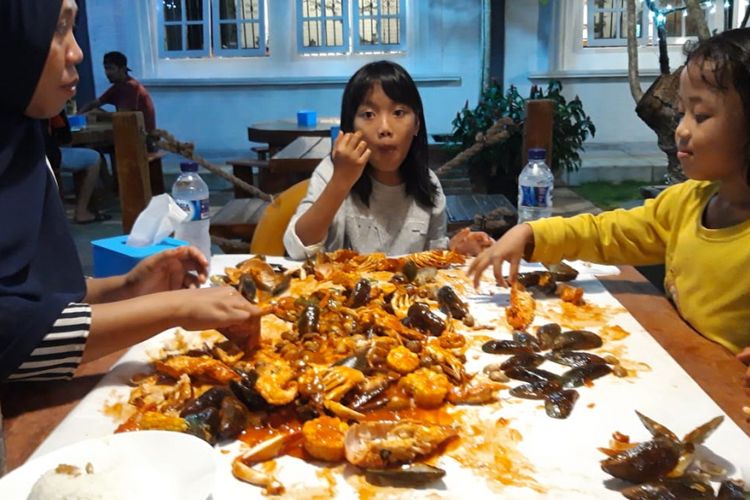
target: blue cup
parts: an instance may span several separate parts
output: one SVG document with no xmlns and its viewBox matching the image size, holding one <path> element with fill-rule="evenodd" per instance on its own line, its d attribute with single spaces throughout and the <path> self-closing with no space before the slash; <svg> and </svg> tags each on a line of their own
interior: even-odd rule
<svg viewBox="0 0 750 500">
<path fill-rule="evenodd" d="M 337 137 L 340 132 L 340 126 L 335 125 L 330 127 L 331 148 L 332 151 Z"/>
<path fill-rule="evenodd" d="M 86 127 L 87 123 L 87 117 L 84 115 L 72 115 L 68 117 L 68 120 L 71 131 L 78 131 Z"/>
<path fill-rule="evenodd" d="M 317 122 L 317 115 L 315 111 L 307 110 L 301 110 L 297 112 L 297 120 L 298 126 L 303 127 L 315 127 Z"/>
</svg>

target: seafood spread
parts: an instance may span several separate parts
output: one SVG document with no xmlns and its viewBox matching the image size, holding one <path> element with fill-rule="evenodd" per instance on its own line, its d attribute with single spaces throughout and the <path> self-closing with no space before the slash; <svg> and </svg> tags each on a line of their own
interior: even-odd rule
<svg viewBox="0 0 750 500">
<path fill-rule="evenodd" d="M 621 491 L 622 495 L 631 499 L 658 498 L 675 498 L 712 499 L 716 498 L 710 480 L 716 477 L 723 479 L 718 492 L 718 499 L 746 499 L 743 481 L 724 479 L 727 471 L 720 465 L 709 460 L 697 458 L 697 447 L 705 442 L 723 421 L 723 416 L 718 416 L 699 426 L 680 439 L 670 429 L 658 422 L 636 411 L 638 417 L 652 436 L 650 440 L 638 443 L 630 442 L 629 436 L 614 432 L 608 448 L 598 448 L 609 457 L 601 461 L 601 469 L 614 477 L 634 484 L 624 487 Z"/>
<path fill-rule="evenodd" d="M 397 258 L 342 251 L 320 255 L 294 269 L 274 266 L 255 256 L 211 278 L 214 285 L 234 287 L 264 310 L 263 337 L 259 348 L 247 354 L 215 333 L 205 333 L 205 345 L 170 350 L 152 361 L 152 371 L 133 378 L 129 404 L 134 411 L 118 430 L 161 429 L 195 434 L 211 443 L 241 442 L 232 456 L 231 471 L 235 478 L 262 488 L 266 494 L 283 494 L 290 485 L 279 480 L 274 460 L 284 456 L 348 468 L 347 477 L 362 477 L 369 485 L 418 487 L 424 484 L 439 484 L 447 475 L 440 458 L 446 456 L 496 484 L 524 487 L 543 494 L 546 488 L 533 478 L 534 468 L 515 447 L 521 438 L 512 421 L 504 419 L 500 400 L 540 399 L 548 416 L 567 419 L 578 399 L 578 389 L 611 372 L 619 377 L 635 374 L 610 353 L 610 340 L 628 337 L 624 330 L 615 335 L 570 328 L 553 323 L 538 324 L 542 312 L 533 306 L 536 293 L 552 294 L 552 300 L 578 309 L 585 303 L 581 290 L 558 282 L 553 289 L 543 290 L 544 275 L 512 290 L 508 307 L 497 308 L 494 324 L 477 315 L 465 298 L 471 291 L 459 266 L 464 258 L 451 252 L 433 251 Z M 465 407 L 491 410 L 488 428 L 469 418 Z M 496 365 L 476 366 L 473 359 L 487 359 L 504 353 Z M 511 316 L 523 321 L 509 329 Z M 516 304 L 519 314 L 507 312 Z M 512 379 L 524 383 L 510 387 Z"/>
</svg>

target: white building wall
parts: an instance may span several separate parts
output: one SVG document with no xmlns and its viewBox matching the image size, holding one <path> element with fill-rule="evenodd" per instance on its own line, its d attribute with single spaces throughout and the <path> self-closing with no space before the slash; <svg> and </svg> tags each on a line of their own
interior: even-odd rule
<svg viewBox="0 0 750 500">
<path fill-rule="evenodd" d="M 346 81 L 362 65 L 385 56 L 361 55 L 326 57 L 304 57 L 296 54 L 294 15 L 294 0 L 269 0 L 270 57 L 159 60 L 156 39 L 155 9 L 153 0 L 90 0 L 87 5 L 96 92 L 99 96 L 108 86 L 101 64 L 103 54 L 112 50 L 123 51 L 128 57 L 133 76 L 145 84 L 153 97 L 157 113 L 157 126 L 168 130 L 182 140 L 195 142 L 201 153 L 246 150 L 250 145 L 247 139 L 247 126 L 254 122 L 294 117 L 298 109 L 315 109 L 319 116 L 339 116 L 341 95 Z M 404 66 L 417 81 L 425 107 L 427 125 L 429 133 L 446 133 L 451 131 L 450 123 L 467 98 L 475 103 L 479 93 L 481 74 L 481 0 L 408 0 L 408 49 L 406 53 L 388 57 Z"/>
<path fill-rule="evenodd" d="M 581 98 L 585 110 L 592 118 L 597 130 L 595 138 L 590 142 L 631 142 L 656 141 L 656 135 L 634 114 L 635 102 L 630 93 L 627 77 L 627 57 L 625 48 L 585 48 L 580 46 L 581 20 L 582 0 L 550 0 L 546 6 L 541 6 L 539 0 L 506 0 L 506 48 L 505 83 L 518 86 L 523 96 L 528 94 L 531 83 L 544 85 L 551 79 L 561 80 L 564 94 L 569 100 L 577 95 Z M 639 52 L 639 68 L 642 75 L 642 87 L 644 92 L 658 74 L 658 51 L 656 47 L 644 47 Z M 680 65 L 684 59 L 681 46 L 672 46 L 670 50 L 670 62 L 673 69 Z"/>
</svg>

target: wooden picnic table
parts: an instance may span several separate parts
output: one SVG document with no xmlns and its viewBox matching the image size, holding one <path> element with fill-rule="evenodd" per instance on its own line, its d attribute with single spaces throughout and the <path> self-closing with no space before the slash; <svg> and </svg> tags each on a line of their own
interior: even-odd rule
<svg viewBox="0 0 750 500">
<path fill-rule="evenodd" d="M 298 125 L 296 119 L 290 119 L 269 121 L 254 123 L 248 127 L 248 139 L 251 142 L 262 143 L 267 143 L 272 152 L 276 151 L 291 143 L 295 139 L 302 136 L 309 137 L 330 137 L 330 127 L 339 125 L 339 119 L 336 117 L 322 117 L 317 120 L 316 125 L 312 126 L 302 126 Z"/>
<path fill-rule="evenodd" d="M 286 174 L 305 174 L 309 176 L 315 168 L 331 151 L 331 141 L 330 137 L 299 136 L 270 158 L 269 168 L 271 173 Z"/>
<path fill-rule="evenodd" d="M 743 389 L 742 378 L 746 367 L 727 350 L 695 332 L 680 318 L 668 300 L 633 267 L 622 266 L 620 275 L 600 278 L 606 288 L 662 346 L 744 432 L 750 436 L 750 422 L 742 410 L 743 405 L 747 405 L 750 391 Z M 98 382 L 125 350 L 81 366 L 73 381 L 0 385 L 0 397 L 4 421 L 8 469 L 12 470 L 22 464 L 70 411 Z M 649 388 L 644 388 L 645 395 Z"/>
</svg>

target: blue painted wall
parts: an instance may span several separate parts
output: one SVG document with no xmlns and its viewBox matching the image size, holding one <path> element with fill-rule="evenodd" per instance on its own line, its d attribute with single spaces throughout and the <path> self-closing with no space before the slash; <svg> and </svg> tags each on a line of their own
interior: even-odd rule
<svg viewBox="0 0 750 500">
<path fill-rule="evenodd" d="M 89 31 L 97 96 L 109 87 L 101 65 L 103 53 L 116 49 L 127 54 L 133 75 L 147 86 L 155 102 L 158 126 L 168 130 L 182 140 L 193 141 L 200 152 L 206 155 L 245 150 L 249 147 L 246 129 L 253 122 L 294 117 L 298 109 L 316 109 L 319 116 L 338 116 L 342 91 L 346 81 L 361 65 L 384 56 L 360 55 L 329 57 L 302 57 L 295 53 L 294 0 L 268 0 L 270 56 L 258 58 L 159 59 L 156 41 L 155 0 L 87 1 Z M 481 0 L 408 0 L 408 52 L 388 57 L 403 65 L 417 81 L 425 105 L 427 125 L 430 133 L 450 132 L 450 122 L 466 100 L 475 103 L 479 95 L 481 74 L 480 26 Z"/>
</svg>

